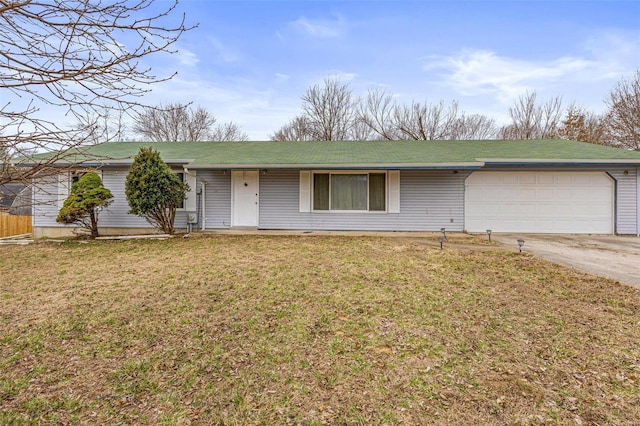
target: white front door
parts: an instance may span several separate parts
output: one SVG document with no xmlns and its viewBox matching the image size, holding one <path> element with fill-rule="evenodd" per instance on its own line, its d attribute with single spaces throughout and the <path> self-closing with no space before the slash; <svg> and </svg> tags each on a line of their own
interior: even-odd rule
<svg viewBox="0 0 640 426">
<path fill-rule="evenodd" d="M 259 182 L 258 171 L 251 170 L 249 171 L 232 171 L 231 178 L 232 176 L 233 199 L 232 210 L 232 226 L 237 227 L 258 227 L 258 212 Z"/>
</svg>

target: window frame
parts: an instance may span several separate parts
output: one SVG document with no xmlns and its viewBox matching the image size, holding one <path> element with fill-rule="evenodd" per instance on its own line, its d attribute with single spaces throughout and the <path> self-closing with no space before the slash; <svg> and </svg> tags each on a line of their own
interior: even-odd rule
<svg viewBox="0 0 640 426">
<path fill-rule="evenodd" d="M 72 185 L 78 181 L 81 177 L 90 171 L 97 173 L 100 177 L 102 179 L 103 174 L 101 169 L 81 168 L 76 169 L 66 170 L 58 174 L 57 185 L 57 205 L 58 209 L 62 208 L 66 199 L 68 198 L 71 193 Z"/>
<path fill-rule="evenodd" d="M 310 211 L 314 213 L 325 214 L 337 213 L 338 214 L 385 214 L 389 213 L 389 175 L 388 170 L 312 170 L 310 174 L 310 200 L 311 206 Z M 332 182 L 331 175 L 366 175 L 366 182 L 367 188 L 366 192 L 367 204 L 367 209 L 359 210 L 339 210 L 331 208 L 331 201 L 332 197 L 331 188 Z M 370 182 L 369 175 L 374 174 L 384 175 L 384 210 L 370 210 Z M 329 208 L 325 210 L 319 210 L 315 208 L 315 175 L 326 175 L 327 173 L 329 176 L 328 200 Z"/>
<path fill-rule="evenodd" d="M 192 170 L 172 168 L 172 172 L 178 176 L 182 175 L 182 182 L 188 184 L 190 188 L 186 193 L 182 203 L 182 207 L 176 207 L 176 212 L 193 212 L 197 211 L 197 203 L 196 199 L 197 195 L 197 184 L 196 171 Z"/>
</svg>

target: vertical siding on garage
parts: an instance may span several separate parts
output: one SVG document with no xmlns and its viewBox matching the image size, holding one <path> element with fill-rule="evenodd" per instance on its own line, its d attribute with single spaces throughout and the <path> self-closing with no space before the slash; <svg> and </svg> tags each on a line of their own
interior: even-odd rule
<svg viewBox="0 0 640 426">
<path fill-rule="evenodd" d="M 205 190 L 205 216 L 206 214 L 205 228 L 212 229 L 229 228 L 231 224 L 231 177 L 229 172 L 215 171 L 208 171 L 198 170 L 198 181 L 206 181 Z"/>
<path fill-rule="evenodd" d="M 351 213 L 299 212 L 299 171 L 269 171 L 260 177 L 260 208 L 259 227 L 263 229 L 356 230 L 418 231 L 422 230 L 437 231 L 444 227 L 453 231 L 463 231 L 464 181 L 469 172 L 437 171 L 400 171 L 400 213 Z"/>
<path fill-rule="evenodd" d="M 637 179 L 635 170 L 628 168 L 620 168 L 613 170 L 608 170 L 608 172 L 616 181 L 617 194 L 616 201 L 616 233 L 621 234 L 637 234 L 638 230 L 638 213 L 638 196 Z"/>
</svg>

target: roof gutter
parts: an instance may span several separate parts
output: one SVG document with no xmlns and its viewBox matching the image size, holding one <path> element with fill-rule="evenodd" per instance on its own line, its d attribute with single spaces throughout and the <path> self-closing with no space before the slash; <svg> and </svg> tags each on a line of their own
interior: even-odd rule
<svg viewBox="0 0 640 426">
<path fill-rule="evenodd" d="M 609 166 L 614 165 L 640 165 L 640 159 L 520 159 L 486 158 L 477 159 L 488 165 L 571 165 L 589 165 L 594 166 L 601 165 L 605 165 Z"/>
<path fill-rule="evenodd" d="M 225 164 L 189 165 L 189 169 L 275 169 L 298 170 L 326 169 L 339 170 L 372 170 L 381 169 L 385 170 L 392 169 L 398 170 L 451 169 L 479 169 L 484 166 L 484 162 L 458 162 L 456 163 L 356 163 L 342 164 L 328 163 L 306 164 L 289 164 L 285 163 L 279 164 L 271 164 L 267 163 L 263 164 Z"/>
<path fill-rule="evenodd" d="M 90 160 L 76 162 L 68 161 L 58 161 L 51 164 L 54 167 L 68 167 L 72 166 L 85 167 L 93 167 L 97 168 L 107 166 L 129 166 L 134 163 L 132 158 L 128 158 L 126 159 L 120 159 Z M 195 160 L 191 159 L 169 159 L 163 161 L 169 165 L 187 165 Z M 33 162 L 21 163 L 20 166 L 29 167 L 34 167 L 39 165 L 41 163 Z"/>
</svg>

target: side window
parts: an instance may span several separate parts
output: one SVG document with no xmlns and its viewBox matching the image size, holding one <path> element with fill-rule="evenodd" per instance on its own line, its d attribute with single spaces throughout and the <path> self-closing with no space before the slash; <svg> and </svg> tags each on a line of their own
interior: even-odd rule
<svg viewBox="0 0 640 426">
<path fill-rule="evenodd" d="M 176 172 L 176 174 L 180 179 L 183 182 L 185 182 L 185 173 L 183 172 Z M 183 198 L 182 200 L 176 207 L 179 209 L 184 209 L 185 200 Z"/>
<path fill-rule="evenodd" d="M 58 208 L 62 208 L 64 202 L 68 197 L 70 193 L 72 185 L 77 182 L 87 172 L 83 171 L 64 171 L 58 175 Z"/>
</svg>

